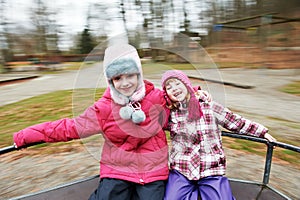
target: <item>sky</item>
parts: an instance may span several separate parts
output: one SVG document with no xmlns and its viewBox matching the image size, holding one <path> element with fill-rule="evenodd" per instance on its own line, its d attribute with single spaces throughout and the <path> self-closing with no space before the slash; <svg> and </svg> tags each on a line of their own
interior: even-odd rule
<svg viewBox="0 0 300 200">
<path fill-rule="evenodd" d="M 92 3 L 96 3 L 103 2 L 107 1 L 106 5 L 107 4 L 116 2 L 116 0 L 52 0 L 43 2 L 47 5 L 50 10 L 52 9 L 57 12 L 56 17 L 58 20 L 57 24 L 62 25 L 61 31 L 64 33 L 64 38 L 59 45 L 61 49 L 67 49 L 73 45 L 72 36 L 77 33 L 82 32 L 85 27 L 86 23 L 86 19 L 88 10 L 88 6 Z M 30 19 L 31 8 L 35 5 L 34 0 L 8 0 L 6 1 L 8 9 L 5 10 L 5 15 L 10 23 L 14 23 L 16 28 L 18 25 L 25 26 L 31 26 Z M 123 26 L 119 22 L 111 20 L 109 22 L 110 32 L 110 36 L 118 35 L 124 32 L 119 28 Z"/>
<path fill-rule="evenodd" d="M 56 13 L 57 24 L 62 25 L 60 29 L 63 33 L 63 39 L 61 39 L 60 48 L 69 47 L 73 45 L 72 35 L 82 32 L 85 27 L 86 23 L 86 19 L 88 10 L 88 6 L 93 3 L 115 4 L 119 0 L 51 0 L 49 1 L 42 1 L 47 5 L 50 10 L 53 9 Z M 31 8 L 35 5 L 35 0 L 6 0 L 7 7 L 5 15 L 12 23 L 24 26 L 31 26 L 30 19 Z M 114 12 L 115 13 L 120 11 L 118 10 L 111 9 L 107 16 L 109 19 L 107 20 L 102 24 L 98 22 L 91 27 L 92 29 L 96 29 L 96 31 L 103 31 L 110 36 L 118 35 L 124 33 L 124 26 L 123 22 L 118 19 L 111 19 L 110 20 L 109 16 L 116 16 L 110 13 Z M 128 19 L 126 27 L 130 29 L 135 28 L 136 25 L 142 23 L 141 13 L 138 13 L 140 9 L 135 9 L 135 11 L 130 12 L 130 9 L 126 12 Z M 165 25 L 166 28 L 174 29 L 174 24 L 179 23 L 177 20 L 183 16 L 173 16 L 174 18 L 172 24 Z M 192 17 L 196 17 L 191 12 L 189 15 L 191 22 L 200 23 Z M 203 8 L 205 5 L 200 4 Z M 182 1 L 178 1 L 179 4 Z"/>
<path fill-rule="evenodd" d="M 48 8 L 53 8 L 57 11 L 57 15 L 60 24 L 64 25 L 66 30 L 72 30 L 72 32 L 78 32 L 82 31 L 86 22 L 86 18 L 87 14 L 88 6 L 91 3 L 96 3 L 100 0 L 52 0 L 44 2 L 50 7 Z M 18 22 L 18 24 L 25 24 L 29 23 L 29 17 L 30 9 L 34 4 L 34 0 L 7 0 L 8 8 L 7 13 L 8 19 L 14 22 Z M 106 0 L 110 2 L 113 2 L 113 0 Z M 104 1 L 99 1 L 102 2 Z"/>
<path fill-rule="evenodd" d="M 53 8 L 57 12 L 57 16 L 59 19 L 59 24 L 63 25 L 63 32 L 77 33 L 82 31 L 86 23 L 86 19 L 87 15 L 88 7 L 91 3 L 98 3 L 113 4 L 119 1 L 117 0 L 54 0 L 46 1 L 44 0 L 44 4 L 45 2 L 49 8 Z M 6 0 L 8 7 L 6 15 L 8 16 L 8 19 L 19 24 L 26 25 L 26 24 L 30 25 L 30 9 L 34 4 L 34 0 Z M 129 20 L 133 24 L 127 24 L 127 26 L 133 27 L 141 21 L 140 17 L 135 13 L 127 11 L 130 15 Z M 120 31 L 118 27 L 122 26 L 111 19 L 109 28 L 114 30 L 111 31 L 115 34 L 120 33 Z M 177 21 L 175 18 L 183 17 L 181 16 L 176 16 L 173 21 Z M 194 16 L 190 13 L 189 17 L 197 17 L 199 16 Z M 195 19 L 191 18 L 189 19 L 193 22 Z M 176 3 L 182 3 L 180 0 Z M 111 12 L 116 12 L 115 10 Z"/>
</svg>

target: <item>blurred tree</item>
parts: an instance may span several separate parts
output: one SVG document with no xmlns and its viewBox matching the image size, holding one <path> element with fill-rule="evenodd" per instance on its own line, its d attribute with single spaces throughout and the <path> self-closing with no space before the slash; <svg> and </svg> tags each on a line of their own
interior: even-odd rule
<svg viewBox="0 0 300 200">
<path fill-rule="evenodd" d="M 87 54 L 91 52 L 95 46 L 95 43 L 93 38 L 90 33 L 88 28 L 85 28 L 83 31 L 79 40 L 78 49 L 79 52 L 77 53 L 83 54 Z"/>
<path fill-rule="evenodd" d="M 35 41 L 35 52 L 38 53 L 56 53 L 59 51 L 58 44 L 59 39 L 58 36 L 58 31 L 59 27 L 56 22 L 56 12 L 52 11 L 48 8 L 43 0 L 36 0 L 34 1 L 35 5 L 31 10 L 32 11 L 31 16 L 31 21 L 34 27 L 34 32 L 33 34 L 34 36 L 33 40 Z"/>
<path fill-rule="evenodd" d="M 184 32 L 190 32 L 190 21 L 188 17 L 188 14 L 190 10 L 190 7 L 189 9 L 187 3 L 189 3 L 185 0 L 183 3 L 183 9 L 184 17 L 183 26 Z"/>
<path fill-rule="evenodd" d="M 281 13 L 283 18 L 291 14 L 291 9 L 299 9 L 299 0 L 290 0 L 286 2 L 279 0 L 268 1 L 264 0 L 203 0 L 199 1 L 193 0 L 119 0 L 114 2 L 104 3 L 103 2 L 90 4 L 87 14 L 86 29 L 81 33 L 71 33 L 77 36 L 72 49 L 79 48 L 80 38 L 87 37 L 91 37 L 95 42 L 94 44 L 101 42 L 110 36 L 115 35 L 116 31 L 126 33 L 124 37 L 137 44 L 142 41 L 144 47 L 147 47 L 147 43 L 154 41 L 159 44 L 160 42 L 173 39 L 175 34 L 179 32 L 192 33 L 192 35 L 199 34 L 202 43 L 204 38 L 208 38 L 210 42 L 221 41 L 221 37 L 217 37 L 213 28 L 219 22 L 239 19 L 263 13 L 276 12 Z M 33 28 L 25 25 L 20 25 L 8 26 L 9 22 L 5 17 L 6 4 L 7 0 L 0 0 L 0 18 L 1 20 L 0 29 L 1 51 L 4 45 L 8 51 L 20 54 L 25 53 L 29 54 L 36 53 L 58 53 L 60 37 L 65 33 L 60 33 L 60 26 L 57 22 L 56 15 L 58 11 L 52 12 L 44 0 L 35 0 L 30 12 Z M 235 24 L 239 26 L 250 26 L 254 21 L 245 21 Z M 255 38 L 268 32 L 262 31 L 257 27 Z M 138 33 L 143 26 L 147 32 L 142 34 Z M 255 23 L 259 24 L 264 18 L 260 19 L 258 18 Z M 90 45 L 81 43 L 81 47 Z M 269 19 L 275 20 L 274 15 Z M 262 37 L 261 41 L 267 41 Z M 223 29 L 220 25 L 218 29 Z"/>
<path fill-rule="evenodd" d="M 140 8 L 143 19 L 143 27 L 148 31 L 148 35 L 151 35 L 153 31 L 153 2 L 150 0 L 143 0 L 145 1 L 136 0 L 135 4 Z"/>
<path fill-rule="evenodd" d="M 119 3 L 120 7 L 120 12 L 124 27 L 125 32 L 128 33 L 127 24 L 126 14 L 126 10 L 124 9 L 126 9 L 124 4 L 124 0 L 121 0 L 120 5 Z"/>
<path fill-rule="evenodd" d="M 11 38 L 9 32 L 8 25 L 11 23 L 9 23 L 7 18 L 6 18 L 5 14 L 7 10 L 7 3 L 5 0 L 1 0 L 0 3 L 0 72 L 3 71 L 4 71 L 4 66 L 7 61 L 11 61 L 12 56 L 11 45 L 12 45 Z"/>
<path fill-rule="evenodd" d="M 5 62 L 5 55 L 4 57 L 6 47 L 5 46 L 6 42 L 5 33 L 5 29 L 6 21 L 4 13 L 5 9 L 5 0 L 1 0 L 0 9 L 0 41 L 0 71 L 2 73 Z"/>
<path fill-rule="evenodd" d="M 106 4 L 100 3 L 91 3 L 90 5 L 89 3 L 88 9 L 86 23 L 87 24 L 86 26 L 91 34 L 96 37 L 96 42 L 101 42 L 103 38 L 106 38 L 107 36 L 107 31 L 106 33 L 107 27 L 107 23 L 109 20 L 109 16 L 106 11 L 107 11 L 108 8 Z"/>
</svg>

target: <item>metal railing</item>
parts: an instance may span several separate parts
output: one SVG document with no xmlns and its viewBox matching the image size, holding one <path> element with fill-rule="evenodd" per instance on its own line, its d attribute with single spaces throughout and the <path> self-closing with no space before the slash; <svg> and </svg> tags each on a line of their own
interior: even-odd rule
<svg viewBox="0 0 300 200">
<path fill-rule="evenodd" d="M 271 167 L 273 152 L 274 147 L 278 147 L 286 149 L 300 153 L 300 147 L 284 143 L 278 142 L 270 142 L 265 139 L 251 136 L 245 135 L 237 134 L 230 132 L 222 131 L 222 136 L 226 136 L 234 138 L 243 139 L 256 142 L 263 143 L 267 145 L 267 149 L 265 163 L 264 174 L 262 184 L 267 185 L 269 182 Z"/>
</svg>

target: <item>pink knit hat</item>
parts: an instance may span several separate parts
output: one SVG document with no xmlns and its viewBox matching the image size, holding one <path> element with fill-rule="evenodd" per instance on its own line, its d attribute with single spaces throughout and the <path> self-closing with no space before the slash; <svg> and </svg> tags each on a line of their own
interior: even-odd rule
<svg viewBox="0 0 300 200">
<path fill-rule="evenodd" d="M 203 114 L 199 104 L 199 100 L 195 97 L 195 92 L 189 79 L 186 74 L 179 70 L 169 70 L 164 73 L 162 77 L 161 84 L 165 95 L 164 95 L 167 101 L 167 102 L 171 102 L 166 92 L 166 89 L 165 84 L 168 79 L 175 78 L 179 80 L 184 83 L 187 88 L 187 89 L 190 94 L 190 98 L 188 106 L 188 110 L 189 114 L 188 116 L 189 120 L 195 120 L 200 119 Z"/>
</svg>

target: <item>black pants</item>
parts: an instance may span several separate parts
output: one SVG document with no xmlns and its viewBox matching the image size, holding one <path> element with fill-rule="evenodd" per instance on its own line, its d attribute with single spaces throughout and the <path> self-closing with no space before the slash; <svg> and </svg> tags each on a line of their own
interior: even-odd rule
<svg viewBox="0 0 300 200">
<path fill-rule="evenodd" d="M 101 179 L 98 187 L 92 195 L 90 196 L 89 200 L 162 200 L 164 196 L 165 188 L 165 181 L 157 181 L 143 185 L 131 182 L 121 180 L 117 179 L 106 178 L 102 179 Z"/>
</svg>

